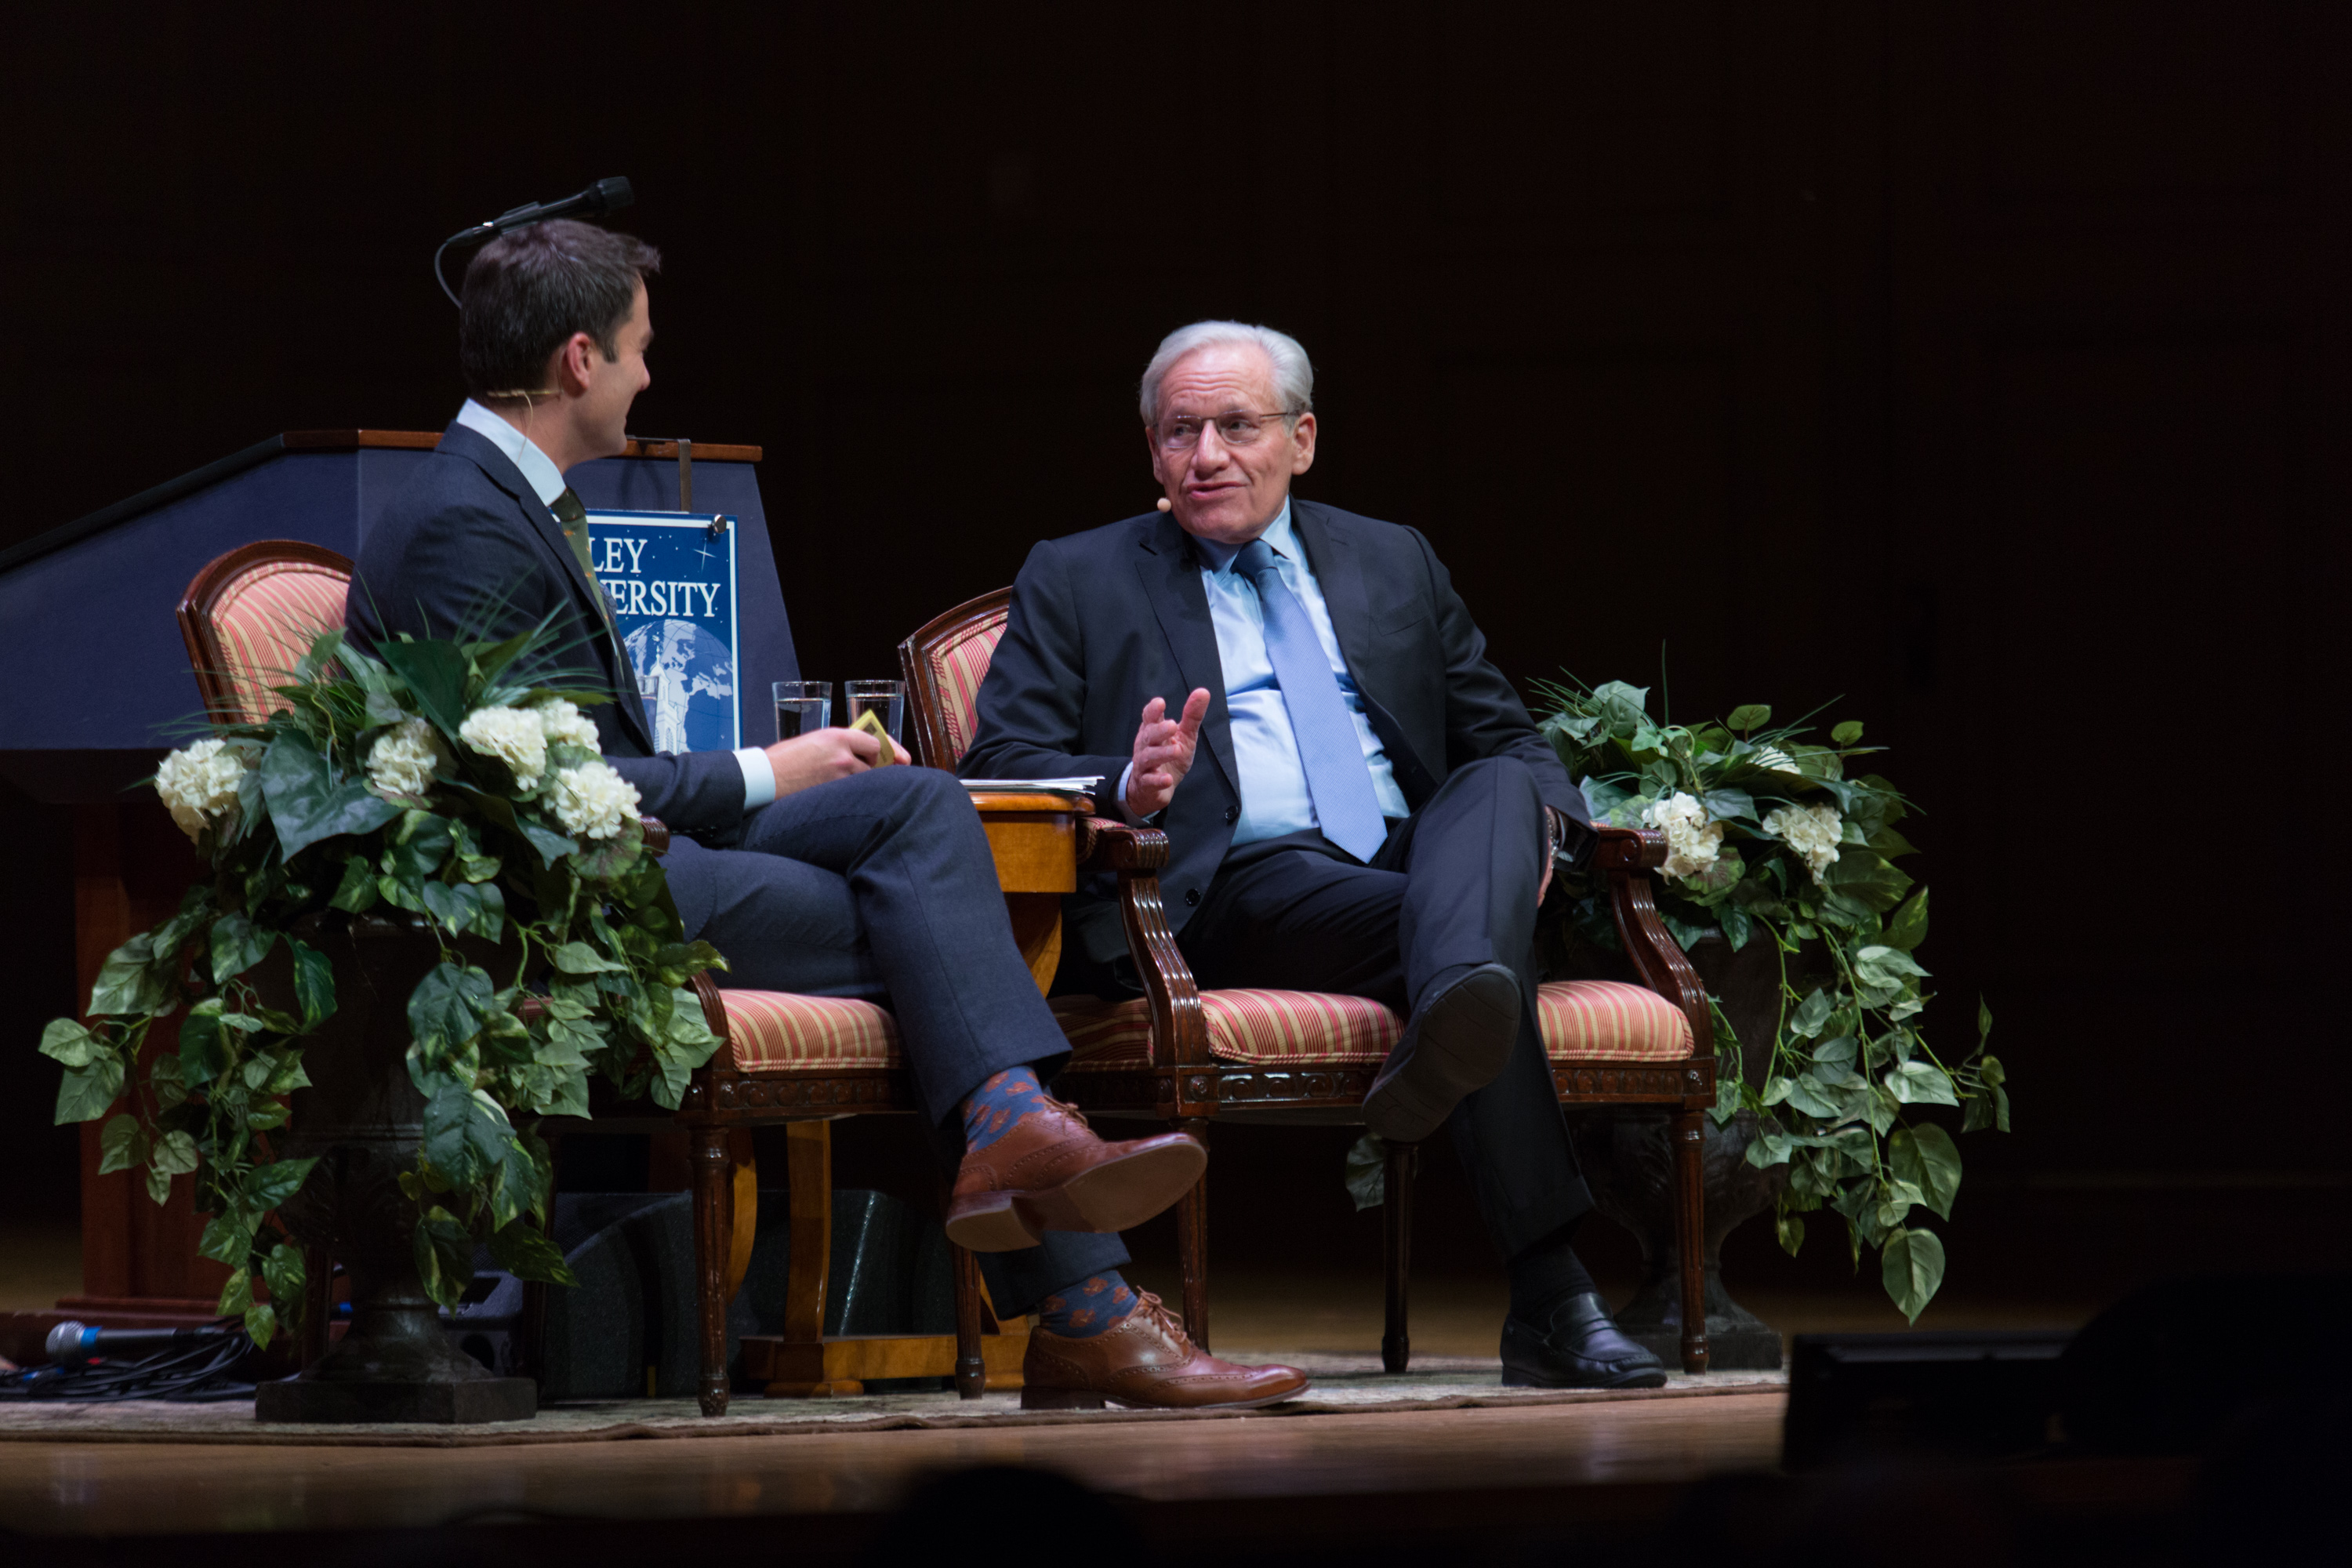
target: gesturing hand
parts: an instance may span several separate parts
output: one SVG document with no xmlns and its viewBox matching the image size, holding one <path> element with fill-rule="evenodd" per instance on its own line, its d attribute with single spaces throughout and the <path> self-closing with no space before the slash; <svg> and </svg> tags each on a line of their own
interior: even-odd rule
<svg viewBox="0 0 2352 1568">
<path fill-rule="evenodd" d="M 1199 728 L 1212 700 L 1206 689 L 1197 689 L 1189 694 L 1180 720 L 1167 719 L 1165 700 L 1155 697 L 1145 705 L 1133 749 L 1127 796 L 1127 808 L 1136 816 L 1148 817 L 1164 809 L 1192 763 L 1196 748 Z"/>
<path fill-rule="evenodd" d="M 832 726 L 768 746 L 764 749 L 774 775 L 777 797 L 870 769 L 879 756 L 879 742 L 872 733 Z"/>
</svg>

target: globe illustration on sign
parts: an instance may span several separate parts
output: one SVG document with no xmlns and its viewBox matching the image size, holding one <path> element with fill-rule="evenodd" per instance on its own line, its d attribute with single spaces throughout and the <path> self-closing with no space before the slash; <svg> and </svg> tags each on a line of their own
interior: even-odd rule
<svg viewBox="0 0 2352 1568">
<path fill-rule="evenodd" d="M 645 622 L 625 637 L 631 661 L 640 674 L 659 677 L 658 696 L 646 700 L 646 715 L 658 752 L 731 749 L 736 740 L 729 731 L 730 699 L 735 694 L 736 674 L 727 645 L 705 627 L 683 618 Z"/>
</svg>

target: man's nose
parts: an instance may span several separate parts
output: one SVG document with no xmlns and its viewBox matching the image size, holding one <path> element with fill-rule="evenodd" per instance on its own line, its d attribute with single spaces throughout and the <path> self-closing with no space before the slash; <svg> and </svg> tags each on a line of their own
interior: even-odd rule
<svg viewBox="0 0 2352 1568">
<path fill-rule="evenodd" d="M 1192 467 L 1197 470 L 1220 468 L 1231 460 L 1231 450 L 1223 440 L 1214 423 L 1204 426 L 1195 446 Z"/>
</svg>

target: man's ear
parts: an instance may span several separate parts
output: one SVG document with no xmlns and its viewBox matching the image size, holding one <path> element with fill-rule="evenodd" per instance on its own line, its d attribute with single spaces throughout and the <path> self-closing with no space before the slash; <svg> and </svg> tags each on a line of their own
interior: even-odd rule
<svg viewBox="0 0 2352 1568">
<path fill-rule="evenodd" d="M 1294 433 L 1295 450 L 1291 471 L 1294 476 L 1305 473 L 1310 468 L 1315 458 L 1317 428 L 1315 416 L 1310 411 L 1300 416 Z"/>
<path fill-rule="evenodd" d="M 577 331 L 557 351 L 555 385 L 561 392 L 573 395 L 584 393 L 590 384 L 594 362 L 601 357 L 601 352 L 593 335 Z"/>
</svg>

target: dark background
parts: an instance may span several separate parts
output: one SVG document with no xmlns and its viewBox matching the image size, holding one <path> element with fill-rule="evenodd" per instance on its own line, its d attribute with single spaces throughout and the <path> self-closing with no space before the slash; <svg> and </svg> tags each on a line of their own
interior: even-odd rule
<svg viewBox="0 0 2352 1568">
<path fill-rule="evenodd" d="M 804 668 L 833 679 L 895 672 L 894 643 L 940 609 L 1010 580 L 1030 542 L 1146 510 L 1155 497 L 1137 431 L 1135 376 L 1163 331 L 1209 313 L 1281 325 L 1315 354 L 1323 443 L 1302 492 L 1428 532 L 1511 674 L 1667 683 L 1683 721 L 1752 700 L 1866 721 L 1887 773 L 1925 807 L 1910 869 L 1935 887 L 1933 1036 L 1958 1046 L 1987 996 L 2018 1110 L 2013 1135 L 1970 1137 L 1950 1289 L 2021 1288 L 2053 1268 L 2100 1290 L 2146 1273 L 2343 1247 L 2342 1048 L 2332 970 L 2342 707 L 2329 605 L 2341 595 L 2352 11 L 2313 0 L 1986 0 L 1973 4 L 1260 4 L 1246 7 L 405 5 L 395 19 L 305 6 L 92 11 L 12 34 L 0 106 L 8 544 L 289 427 L 439 428 L 458 405 L 454 314 L 425 270 L 435 242 L 467 222 L 625 173 L 640 202 L 615 220 L 662 247 L 654 373 L 635 431 L 764 446 L 761 478 Z M 71 1210 L 71 1135 L 44 1126 L 53 1073 L 30 1054 L 40 1019 L 70 1007 L 70 876 L 62 815 L 9 796 L 5 1139 L 20 1208 Z M 1221 1143 L 1220 1258 L 1356 1257 L 1373 1233 L 1339 1222 L 1286 1236 L 1277 1187 L 1328 1219 L 1341 1139 L 1249 1132 Z M 1432 1266 L 1484 1267 L 1471 1226 L 1429 1221 Z M 1427 1203 L 1464 1216 L 1445 1158 Z"/>
</svg>

